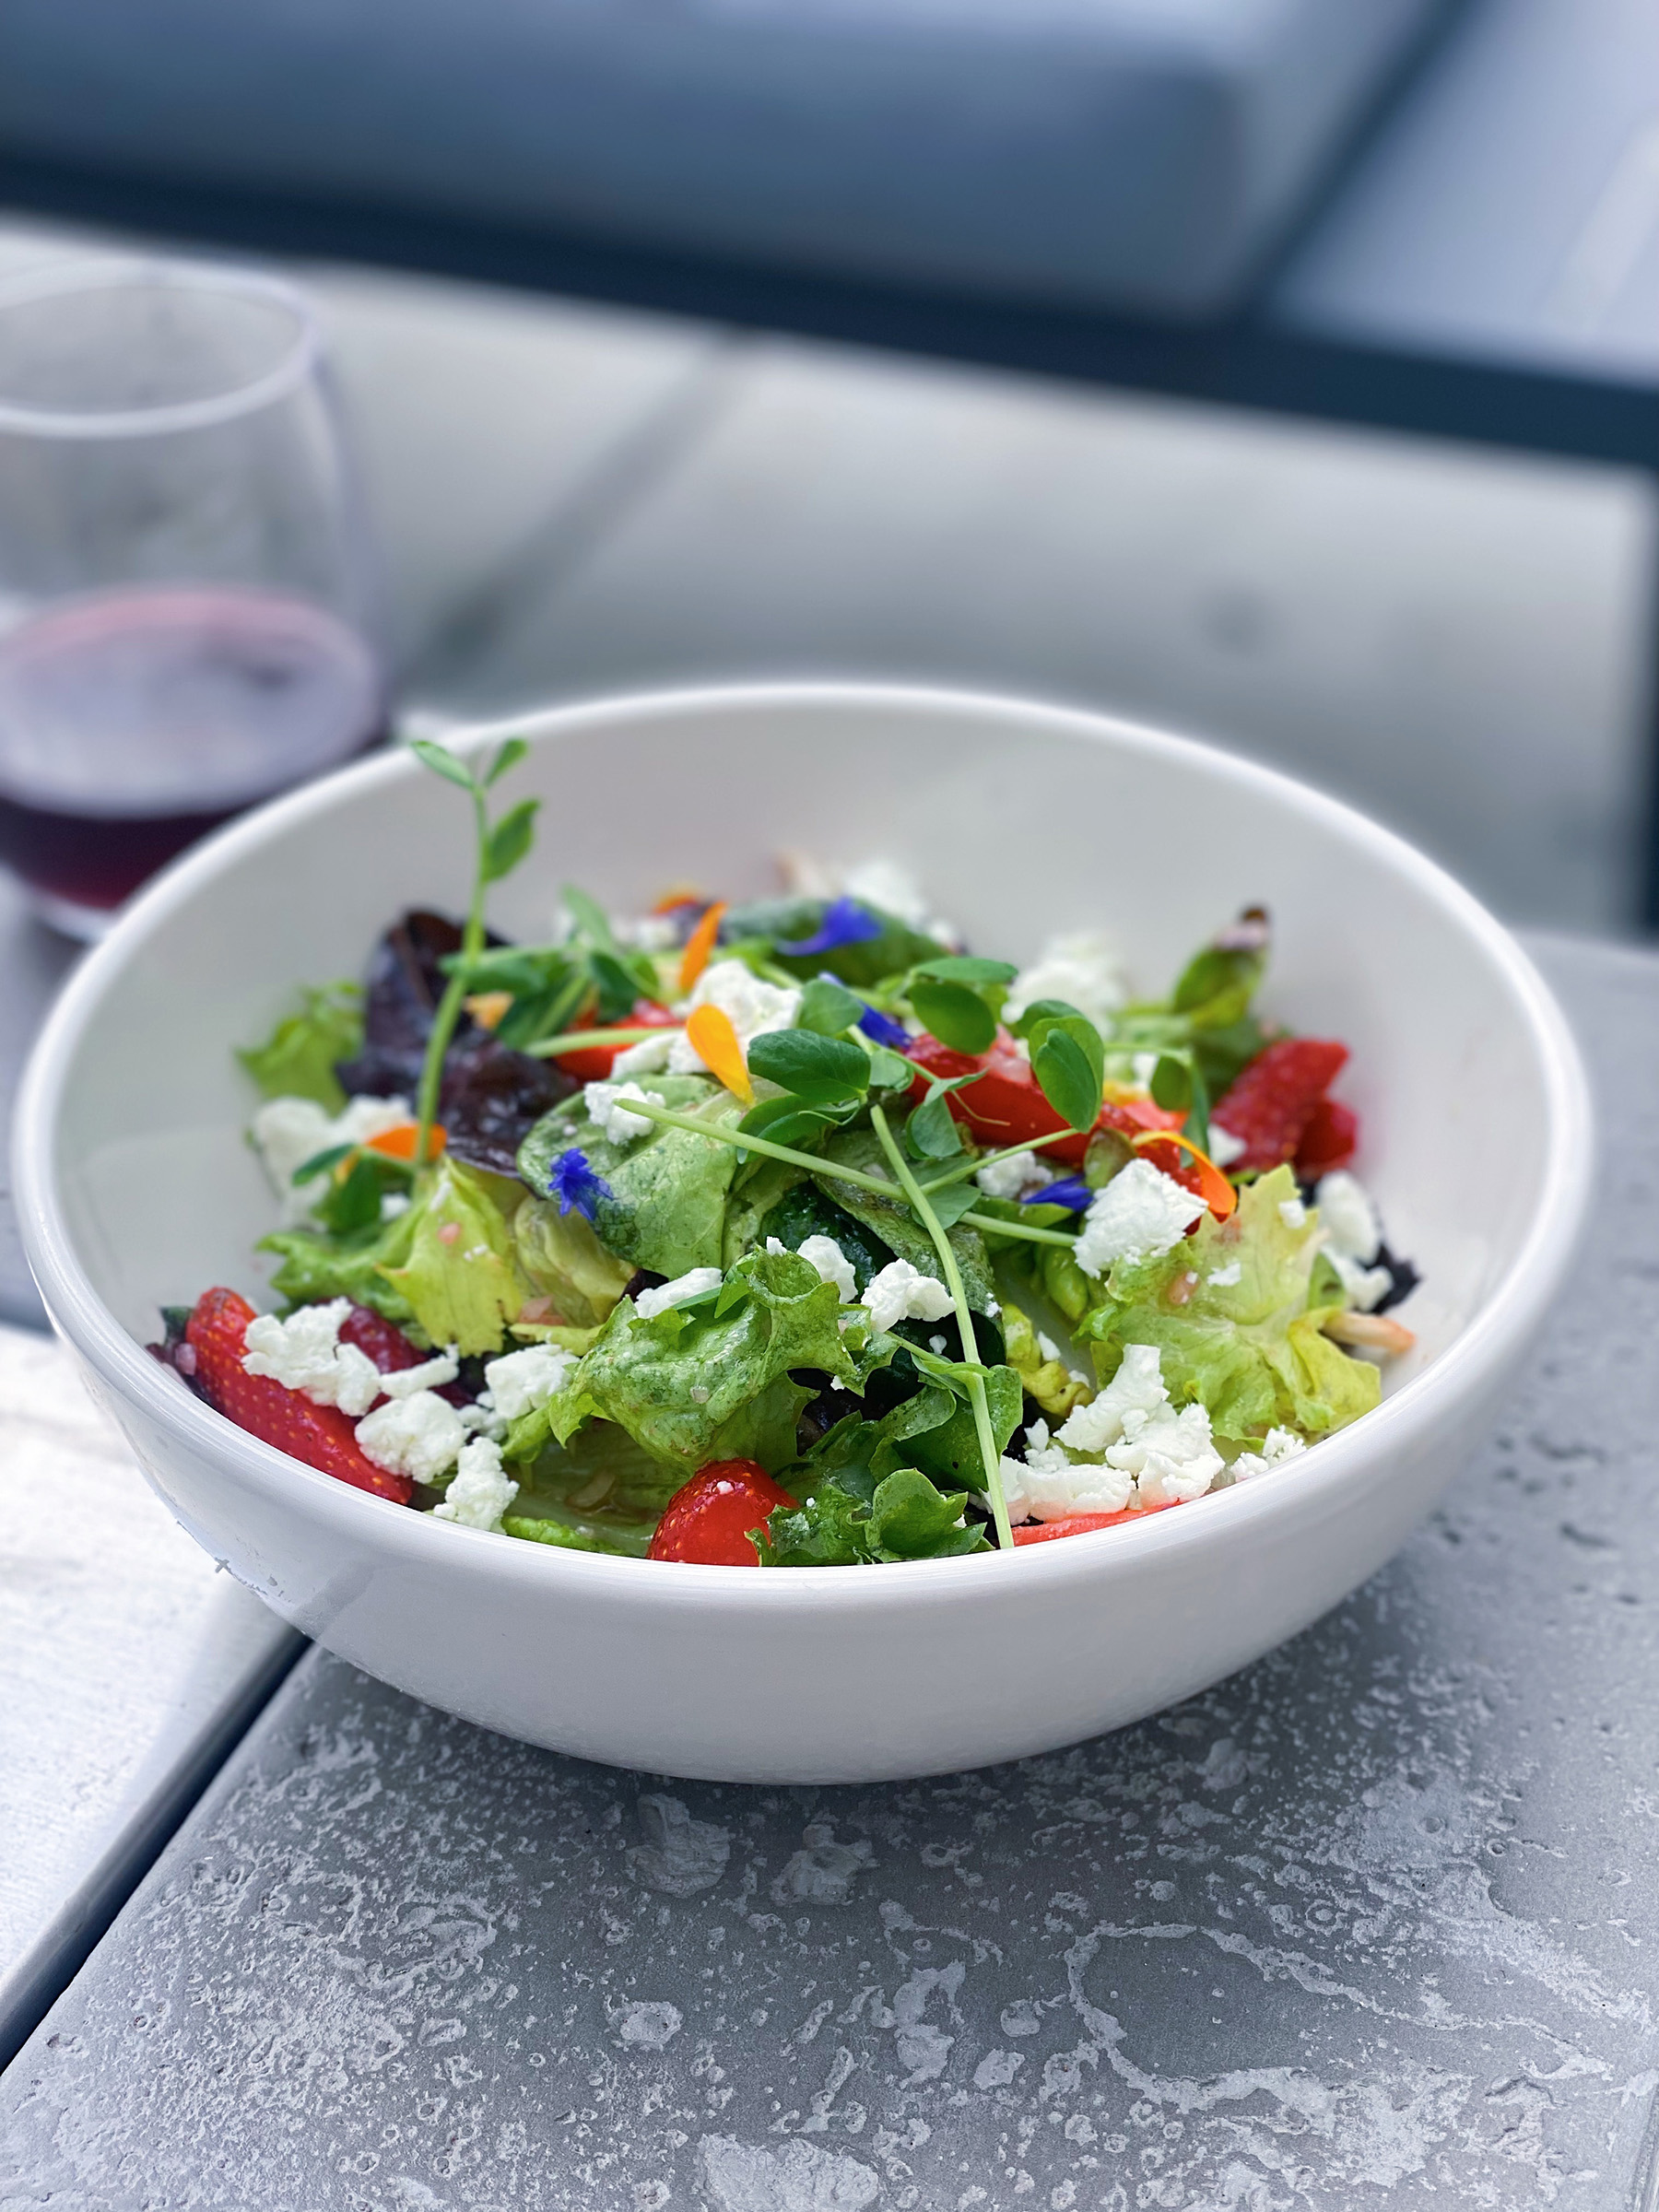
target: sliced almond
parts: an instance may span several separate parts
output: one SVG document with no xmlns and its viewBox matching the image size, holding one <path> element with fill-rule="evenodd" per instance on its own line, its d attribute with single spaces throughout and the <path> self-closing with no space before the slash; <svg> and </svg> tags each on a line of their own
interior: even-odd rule
<svg viewBox="0 0 1659 2212">
<path fill-rule="evenodd" d="M 1336 1342 L 1380 1351 L 1390 1356 L 1400 1356 L 1414 1347 L 1416 1341 L 1414 1333 L 1387 1316 L 1354 1312 L 1333 1312 L 1323 1324 L 1323 1333 Z"/>
</svg>

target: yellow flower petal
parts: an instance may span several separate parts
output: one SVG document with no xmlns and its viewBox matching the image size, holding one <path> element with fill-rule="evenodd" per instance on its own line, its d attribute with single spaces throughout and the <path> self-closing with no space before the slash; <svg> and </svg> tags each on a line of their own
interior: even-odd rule
<svg viewBox="0 0 1659 2212">
<path fill-rule="evenodd" d="M 753 1101 L 754 1094 L 741 1044 L 728 1014 L 711 1003 L 693 1009 L 687 1022 L 687 1037 L 717 1080 L 747 1104 Z"/>
</svg>

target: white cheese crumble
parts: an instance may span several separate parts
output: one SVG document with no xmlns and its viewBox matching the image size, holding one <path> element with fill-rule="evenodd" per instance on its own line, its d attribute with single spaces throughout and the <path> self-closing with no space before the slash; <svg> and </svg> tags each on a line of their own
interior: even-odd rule
<svg viewBox="0 0 1659 2212">
<path fill-rule="evenodd" d="M 803 1240 L 798 1249 L 799 1255 L 811 1265 L 822 1281 L 832 1283 L 837 1288 L 839 1301 L 843 1304 L 853 1302 L 856 1295 L 856 1284 L 853 1267 L 836 1240 L 826 1235 L 813 1235 Z"/>
<path fill-rule="evenodd" d="M 1037 1000 L 1051 998 L 1067 1002 L 1109 1034 L 1113 1015 L 1129 997 L 1128 982 L 1114 944 L 1102 934 L 1085 932 L 1062 935 L 1050 939 L 1032 966 L 1021 971 L 1011 986 L 1005 1006 L 1005 1017 L 1011 1021 Z"/>
<path fill-rule="evenodd" d="M 1057 1434 L 1059 1443 L 1078 1453 L 1099 1453 L 1123 1440 L 1130 1416 L 1139 1416 L 1143 1420 L 1169 1406 L 1168 1391 L 1162 1378 L 1158 1347 L 1128 1345 L 1113 1378 L 1089 1404 L 1074 1409 Z"/>
<path fill-rule="evenodd" d="M 719 1286 L 723 1280 L 722 1270 L 710 1266 L 694 1269 L 661 1286 L 645 1289 L 635 1300 L 635 1312 L 641 1318 L 651 1319 L 675 1306 Z"/>
<path fill-rule="evenodd" d="M 1332 1250 L 1328 1254 L 1342 1284 L 1344 1291 L 1351 1307 L 1363 1312 L 1371 1312 L 1393 1286 L 1393 1277 L 1385 1265 L 1367 1268 L 1343 1252 Z"/>
<path fill-rule="evenodd" d="M 282 1206 L 283 1223 L 290 1226 L 302 1219 L 326 1187 L 325 1171 L 296 1188 L 291 1178 L 309 1159 L 340 1146 L 360 1144 L 416 1118 L 406 1099 L 359 1098 L 351 1100 L 338 1116 L 332 1116 L 315 1100 L 283 1096 L 265 1102 L 253 1115 L 250 1134 Z"/>
<path fill-rule="evenodd" d="M 1209 1157 L 1217 1167 L 1224 1171 L 1249 1150 L 1248 1143 L 1236 1135 L 1218 1122 L 1211 1120 L 1208 1126 L 1209 1143 Z"/>
<path fill-rule="evenodd" d="M 660 1073 L 666 1069 L 674 1042 L 684 1031 L 665 1026 L 650 1037 L 645 1038 L 618 1053 L 612 1063 L 612 1078 L 631 1077 L 640 1075 Z"/>
<path fill-rule="evenodd" d="M 1209 1413 L 1201 1404 L 1192 1404 L 1176 1412 L 1167 1407 L 1152 1418 L 1133 1418 L 1125 1424 L 1124 1441 L 1107 1450 L 1107 1465 L 1135 1476 L 1137 1501 L 1147 1506 L 1190 1500 L 1206 1492 L 1224 1464 L 1212 1441 Z"/>
<path fill-rule="evenodd" d="M 1127 1346 L 1118 1371 L 1091 1405 L 1077 1407 L 1053 1440 L 1042 1420 L 1028 1424 L 1026 1462 L 1001 1463 L 1010 1512 L 1051 1521 L 1075 1513 L 1119 1512 L 1133 1501 L 1147 1507 L 1195 1498 L 1208 1489 L 1224 1464 L 1213 1444 L 1208 1410 L 1197 1404 L 1176 1410 L 1170 1403 L 1157 1347 Z"/>
<path fill-rule="evenodd" d="M 1305 1453 L 1308 1448 L 1303 1440 L 1291 1430 L 1277 1427 L 1269 1430 L 1257 1453 L 1241 1454 L 1232 1462 L 1231 1471 L 1236 1479 L 1246 1479 Z"/>
<path fill-rule="evenodd" d="M 512 1422 L 545 1404 L 560 1390 L 576 1361 L 576 1355 L 561 1347 L 535 1344 L 490 1360 L 484 1371 L 492 1410 L 503 1420 Z"/>
<path fill-rule="evenodd" d="M 869 1313 L 871 1329 L 877 1334 L 890 1329 L 900 1320 L 939 1321 L 953 1311 L 953 1300 L 944 1284 L 934 1277 L 924 1275 L 906 1260 L 895 1259 L 872 1278 L 862 1300 Z"/>
<path fill-rule="evenodd" d="M 408 1194 L 400 1192 L 385 1192 L 381 1198 L 381 1220 L 384 1223 L 396 1219 L 408 1210 L 411 1201 Z"/>
<path fill-rule="evenodd" d="M 1299 1196 L 1279 1202 L 1277 1210 L 1286 1228 L 1298 1232 L 1307 1225 L 1307 1207 Z"/>
<path fill-rule="evenodd" d="M 418 1391 L 407 1397 L 388 1399 L 356 1425 L 356 1440 L 367 1457 L 380 1466 L 423 1483 L 433 1483 L 454 1465 L 468 1433 L 455 1407 L 431 1391 Z"/>
<path fill-rule="evenodd" d="M 502 1516 L 518 1493 L 519 1484 L 504 1474 L 500 1445 L 484 1436 L 475 1438 L 461 1450 L 455 1473 L 442 1501 L 433 1508 L 432 1518 L 488 1532 L 500 1533 Z"/>
<path fill-rule="evenodd" d="M 803 1000 L 800 987 L 778 987 L 758 977 L 740 960 L 729 959 L 712 962 L 700 976 L 688 1002 L 688 1009 L 713 1004 L 728 1016 L 744 1053 L 756 1036 L 794 1027 Z M 708 1073 L 706 1064 L 685 1032 L 677 1032 L 671 1045 L 667 1062 L 668 1071 L 678 1074 Z"/>
<path fill-rule="evenodd" d="M 1206 1278 L 1208 1285 L 1217 1288 L 1230 1288 L 1238 1285 L 1242 1279 L 1242 1265 L 1241 1261 L 1235 1260 L 1224 1265 L 1210 1271 Z"/>
<path fill-rule="evenodd" d="M 352 1418 L 365 1414 L 382 1394 L 384 1380 L 371 1359 L 358 1347 L 338 1342 L 338 1330 L 351 1311 L 351 1300 L 342 1298 L 325 1303 L 301 1307 L 285 1320 L 267 1314 L 257 1315 L 247 1326 L 241 1365 L 249 1375 L 268 1378 L 320 1405 L 335 1406 Z"/>
<path fill-rule="evenodd" d="M 1374 1260 L 1382 1243 L 1381 1225 L 1372 1199 L 1357 1177 L 1346 1170 L 1336 1170 L 1323 1176 L 1315 1190 L 1315 1202 L 1328 1251 L 1368 1265 Z"/>
<path fill-rule="evenodd" d="M 679 925 L 672 915 L 652 913 L 634 919 L 618 928 L 618 935 L 642 951 L 653 955 L 675 949 L 679 943 Z"/>
<path fill-rule="evenodd" d="M 1109 1265 L 1121 1259 L 1136 1261 L 1166 1253 L 1184 1237 L 1205 1209 L 1204 1201 L 1144 1159 L 1136 1159 L 1124 1167 L 1092 1200 L 1074 1253 L 1078 1265 L 1089 1277 L 1099 1278 Z"/>
<path fill-rule="evenodd" d="M 916 930 L 931 935 L 940 934 L 930 924 L 930 902 L 916 878 L 898 862 L 878 857 L 864 861 L 845 872 L 841 888 L 845 896 L 878 908 Z"/>
<path fill-rule="evenodd" d="M 1044 1186 L 1055 1179 L 1055 1171 L 1046 1163 L 1029 1152 L 989 1162 L 976 1170 L 974 1179 L 979 1188 L 989 1195 L 999 1199 L 1017 1200 L 1026 1192 Z"/>
<path fill-rule="evenodd" d="M 403 1370 L 388 1372 L 381 1376 L 381 1388 L 389 1398 L 405 1398 L 423 1390 L 438 1390 L 456 1380 L 459 1371 L 458 1346 L 452 1345 L 446 1352 Z"/>
<path fill-rule="evenodd" d="M 659 1094 L 645 1091 L 637 1082 L 628 1081 L 618 1084 L 604 1080 L 588 1081 L 583 1089 L 583 1103 L 589 1118 L 597 1123 L 610 1144 L 624 1146 L 650 1133 L 654 1125 L 648 1117 L 629 1111 L 626 1102 L 630 1100 L 647 1101 L 660 1107 L 666 1104 Z"/>
</svg>

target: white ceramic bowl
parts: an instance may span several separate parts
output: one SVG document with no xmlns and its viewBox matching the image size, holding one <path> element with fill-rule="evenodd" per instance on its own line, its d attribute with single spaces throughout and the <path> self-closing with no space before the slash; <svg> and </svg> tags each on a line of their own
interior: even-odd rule
<svg viewBox="0 0 1659 2212">
<path fill-rule="evenodd" d="M 545 799 L 537 852 L 494 901 L 494 919 L 513 935 L 543 935 L 566 878 L 626 912 L 678 878 L 742 897 L 771 887 L 776 850 L 907 861 L 980 948 L 1023 959 L 1054 929 L 1109 926 L 1150 991 L 1238 907 L 1265 899 L 1277 924 L 1265 1006 L 1295 1026 L 1352 1045 L 1344 1092 L 1364 1116 L 1361 1171 L 1425 1281 L 1406 1310 L 1420 1348 L 1391 1376 L 1383 1406 L 1294 1465 L 1134 1526 L 989 1557 L 862 1570 L 752 1571 L 606 1559 L 438 1524 L 301 1466 L 211 1412 L 142 1350 L 157 1312 L 219 1281 L 257 1292 L 273 1201 L 241 1135 L 253 1101 L 229 1049 L 265 1031 L 300 982 L 359 972 L 378 932 L 406 903 L 464 904 L 469 828 L 460 796 L 402 756 L 375 758 L 238 821 L 182 861 L 139 900 L 73 978 L 39 1045 L 19 1101 L 16 1177 L 27 1251 L 52 1317 L 178 1521 L 284 1618 L 371 1673 L 477 1722 L 564 1751 L 670 1774 L 799 1783 L 906 1776 L 1030 1755 L 1132 1721 L 1218 1679 L 1310 1622 L 1384 1561 L 1481 1438 L 1561 1278 L 1585 1201 L 1592 1132 L 1582 1068 L 1557 1006 L 1517 946 L 1476 902 L 1418 853 L 1346 808 L 1260 768 L 1141 726 L 1018 702 L 920 690 L 810 685 L 686 692 L 558 710 L 516 722 L 535 748 L 511 788 Z"/>
</svg>

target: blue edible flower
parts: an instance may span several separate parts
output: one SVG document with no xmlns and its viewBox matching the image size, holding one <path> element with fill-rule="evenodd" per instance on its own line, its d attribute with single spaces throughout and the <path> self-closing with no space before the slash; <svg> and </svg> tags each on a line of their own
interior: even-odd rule
<svg viewBox="0 0 1659 2212">
<path fill-rule="evenodd" d="M 592 1223 L 599 1198 L 614 1199 L 615 1194 L 606 1181 L 592 1169 L 583 1151 L 571 1147 L 559 1155 L 553 1163 L 547 1188 L 549 1196 L 558 1199 L 561 1217 L 575 1209 Z"/>
<path fill-rule="evenodd" d="M 1087 1211 L 1095 1194 L 1080 1175 L 1053 1182 L 1025 1195 L 1022 1204 L 1043 1204 L 1059 1206 L 1075 1212 Z"/>
<path fill-rule="evenodd" d="M 853 899 L 841 896 L 827 906 L 818 931 L 806 940 L 778 942 L 777 950 L 793 958 L 818 956 L 879 936 L 883 925 L 876 916 Z"/>
<path fill-rule="evenodd" d="M 907 1052 L 912 1041 L 902 1024 L 867 1005 L 857 1019 L 856 1027 L 875 1042 L 902 1053 Z"/>
</svg>

